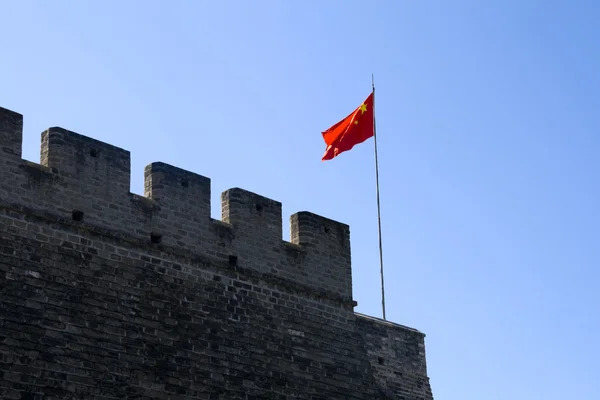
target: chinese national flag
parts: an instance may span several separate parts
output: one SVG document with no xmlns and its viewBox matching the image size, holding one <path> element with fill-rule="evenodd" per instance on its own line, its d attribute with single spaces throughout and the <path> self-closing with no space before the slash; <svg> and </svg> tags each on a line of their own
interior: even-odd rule
<svg viewBox="0 0 600 400">
<path fill-rule="evenodd" d="M 327 146 L 325 153 L 322 158 L 322 161 L 329 160 L 337 156 L 341 153 L 352 149 L 355 145 L 363 142 L 374 135 L 374 116 L 373 103 L 374 93 L 372 92 L 366 100 L 348 116 L 331 127 L 322 133 L 325 142 Z"/>
</svg>

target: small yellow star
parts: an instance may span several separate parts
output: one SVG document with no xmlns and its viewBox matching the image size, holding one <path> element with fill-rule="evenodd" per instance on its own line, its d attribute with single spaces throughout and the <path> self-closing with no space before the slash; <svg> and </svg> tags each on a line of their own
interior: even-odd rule
<svg viewBox="0 0 600 400">
<path fill-rule="evenodd" d="M 367 105 L 363 103 L 360 107 L 361 114 L 365 114 L 363 113 L 367 111 Z"/>
<path fill-rule="evenodd" d="M 356 121 L 355 119 L 354 124 L 357 125 L 358 123 L 357 119 Z"/>
</svg>

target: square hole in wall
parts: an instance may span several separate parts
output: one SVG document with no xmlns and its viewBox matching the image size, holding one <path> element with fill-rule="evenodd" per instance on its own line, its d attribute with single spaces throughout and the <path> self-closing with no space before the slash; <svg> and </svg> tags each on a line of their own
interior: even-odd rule
<svg viewBox="0 0 600 400">
<path fill-rule="evenodd" d="M 83 221 L 84 213 L 83 211 L 77 210 L 73 210 L 72 213 L 72 220 L 75 221 L 79 221 L 79 222 Z"/>
<path fill-rule="evenodd" d="M 33 393 L 27 392 L 21 392 L 20 400 L 35 400 L 35 396 Z"/>
<path fill-rule="evenodd" d="M 155 234 L 154 232 L 150 234 L 151 243 L 152 243 L 156 244 L 161 243 L 162 239 L 162 234 L 156 233 Z"/>
</svg>

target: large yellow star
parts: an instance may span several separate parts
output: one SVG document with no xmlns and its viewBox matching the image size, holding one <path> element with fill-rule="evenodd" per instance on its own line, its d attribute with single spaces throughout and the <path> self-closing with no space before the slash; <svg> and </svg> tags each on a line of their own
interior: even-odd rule
<svg viewBox="0 0 600 400">
<path fill-rule="evenodd" d="M 365 113 L 364 112 L 368 111 L 367 110 L 367 106 L 364 102 L 360 107 L 361 115 Z"/>
</svg>

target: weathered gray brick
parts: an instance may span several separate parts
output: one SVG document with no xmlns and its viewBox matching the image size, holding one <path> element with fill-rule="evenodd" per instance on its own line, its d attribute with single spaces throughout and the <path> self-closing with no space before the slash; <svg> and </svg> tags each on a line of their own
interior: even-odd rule
<svg viewBox="0 0 600 400">
<path fill-rule="evenodd" d="M 21 159 L 22 115 L 0 108 L 0 398 L 31 399 L 368 399 L 432 400 L 426 366 L 424 334 L 412 329 L 353 312 L 349 226 L 304 211 L 291 216 L 291 242 L 282 241 L 281 203 L 238 188 L 225 191 L 221 197 L 222 221 L 210 219 L 210 179 L 163 163 L 153 163 L 145 169 L 145 197 L 129 193 L 130 152 L 60 128 L 51 128 L 42 134 L 41 165 Z"/>
</svg>

